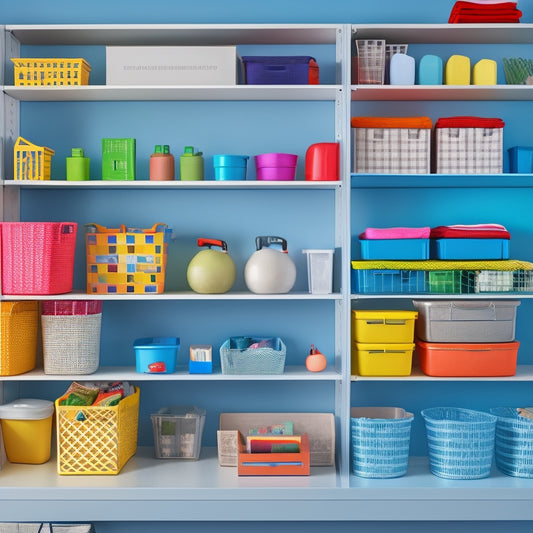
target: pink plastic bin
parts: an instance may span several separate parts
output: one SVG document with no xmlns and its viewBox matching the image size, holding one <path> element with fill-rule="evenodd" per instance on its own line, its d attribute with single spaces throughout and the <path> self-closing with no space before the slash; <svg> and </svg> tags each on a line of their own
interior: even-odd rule
<svg viewBox="0 0 533 533">
<path fill-rule="evenodd" d="M 44 315 L 66 316 L 77 315 L 89 315 L 102 313 L 103 303 L 101 300 L 53 300 L 42 302 L 42 309 L 41 314 Z"/>
<path fill-rule="evenodd" d="M 77 228 L 77 224 L 72 222 L 2 222 L 1 227 L 1 240 L 2 290 L 3 294 L 10 295 L 22 294 L 29 295 L 64 294 L 72 291 L 75 248 Z"/>
<path fill-rule="evenodd" d="M 256 174 L 257 180 L 289 181 L 295 179 L 296 167 L 298 156 L 293 154 L 279 153 L 266 153 L 254 157 L 256 166 Z"/>
</svg>

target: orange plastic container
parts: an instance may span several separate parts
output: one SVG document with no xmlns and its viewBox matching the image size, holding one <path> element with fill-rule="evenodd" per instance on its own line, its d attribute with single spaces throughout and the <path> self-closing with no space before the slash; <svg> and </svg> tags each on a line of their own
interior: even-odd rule
<svg viewBox="0 0 533 533">
<path fill-rule="evenodd" d="M 415 344 L 422 372 L 429 376 L 452 377 L 482 377 L 511 376 L 516 373 L 517 357 L 519 345 L 518 341 L 503 343 L 430 343 L 417 340 Z"/>
</svg>

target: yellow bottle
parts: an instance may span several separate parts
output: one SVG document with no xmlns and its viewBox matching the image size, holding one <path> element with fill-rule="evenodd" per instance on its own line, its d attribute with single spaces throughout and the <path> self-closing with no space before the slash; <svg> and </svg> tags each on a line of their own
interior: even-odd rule
<svg viewBox="0 0 533 533">
<path fill-rule="evenodd" d="M 468 57 L 460 55 L 452 55 L 447 61 L 445 69 L 445 85 L 470 85 L 470 74 L 471 70 L 470 61 Z"/>
</svg>

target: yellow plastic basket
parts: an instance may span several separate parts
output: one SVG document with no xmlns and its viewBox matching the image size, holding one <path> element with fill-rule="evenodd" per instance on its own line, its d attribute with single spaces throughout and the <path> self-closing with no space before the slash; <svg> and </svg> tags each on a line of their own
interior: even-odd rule
<svg viewBox="0 0 533 533">
<path fill-rule="evenodd" d="M 0 376 L 6 376 L 22 374 L 35 368 L 36 362 L 37 338 L 39 313 L 38 308 L 38 302 L 32 301 L 9 302 L 4 300 L 0 305 Z"/>
<path fill-rule="evenodd" d="M 164 224 L 159 223 L 148 229 L 127 228 L 123 226 L 118 229 L 111 229 L 95 224 L 86 224 L 87 294 L 133 294 L 162 293 L 164 288 L 167 252 L 167 247 L 172 231 Z"/>
<path fill-rule="evenodd" d="M 109 475 L 118 474 L 127 461 L 136 453 L 138 426 L 140 391 L 136 386 L 135 393 L 123 399 L 115 406 L 61 406 L 58 399 L 55 403 L 56 408 L 58 473 L 62 475 L 75 475 L 79 474 L 90 475 Z"/>
<path fill-rule="evenodd" d="M 14 86 L 53 86 L 76 85 L 88 85 L 89 74 L 91 70 L 90 66 L 83 58 L 12 58 L 11 60 L 14 64 Z"/>
<path fill-rule="evenodd" d="M 14 146 L 14 180 L 50 180 L 51 170 L 51 159 L 55 152 L 49 148 L 36 145 L 19 136 Z"/>
</svg>

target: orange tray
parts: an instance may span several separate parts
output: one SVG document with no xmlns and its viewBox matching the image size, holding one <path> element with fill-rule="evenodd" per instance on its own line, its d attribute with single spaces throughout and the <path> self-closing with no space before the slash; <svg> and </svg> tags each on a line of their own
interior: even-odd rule
<svg viewBox="0 0 533 533">
<path fill-rule="evenodd" d="M 417 340 L 415 344 L 420 366 L 423 373 L 430 376 L 451 377 L 482 377 L 511 376 L 516 373 L 517 357 L 519 345 L 518 341 L 502 343 L 430 343 Z"/>
<path fill-rule="evenodd" d="M 310 475 L 310 451 L 308 433 L 301 434 L 301 448 L 299 453 L 246 453 L 244 444 L 240 443 L 240 451 L 238 457 L 238 475 L 265 475 L 274 476 L 297 475 L 301 476 Z"/>
</svg>

